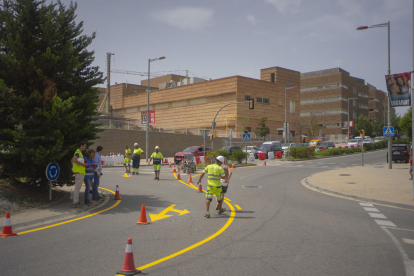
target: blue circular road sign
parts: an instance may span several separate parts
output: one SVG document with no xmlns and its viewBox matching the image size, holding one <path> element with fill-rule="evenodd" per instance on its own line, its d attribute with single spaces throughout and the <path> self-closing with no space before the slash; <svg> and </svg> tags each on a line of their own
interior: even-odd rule
<svg viewBox="0 0 414 276">
<path fill-rule="evenodd" d="M 49 181 L 55 181 L 58 177 L 60 172 L 60 168 L 58 164 L 51 162 L 53 163 L 49 163 L 46 169 L 46 176 Z"/>
</svg>

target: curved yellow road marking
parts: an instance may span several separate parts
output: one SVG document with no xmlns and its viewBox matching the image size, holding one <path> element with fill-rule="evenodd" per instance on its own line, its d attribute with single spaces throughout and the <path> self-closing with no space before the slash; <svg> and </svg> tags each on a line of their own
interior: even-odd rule
<svg viewBox="0 0 414 276">
<path fill-rule="evenodd" d="M 226 200 L 223 201 L 229 206 L 229 207 L 231 211 L 230 217 L 229 219 L 224 226 L 215 233 L 214 234 L 199 242 L 193 245 L 179 251 L 170 255 L 150 263 L 137 268 L 135 269 L 140 270 L 146 269 L 148 268 L 171 259 L 198 247 L 208 242 L 218 236 L 222 233 L 230 226 L 234 219 L 235 215 L 235 210 L 233 206 Z M 191 184 L 186 183 L 181 180 L 178 180 L 182 183 L 185 184 L 185 185 L 198 190 L 198 188 Z M 118 274 L 116 275 L 122 276 L 122 274 Z M 176 177 L 175 173 L 174 172 L 174 177 Z"/>
<path fill-rule="evenodd" d="M 65 224 L 83 219 L 99 214 L 109 210 L 115 207 L 120 204 L 121 200 L 117 200 L 115 204 L 108 208 L 88 215 L 71 220 L 43 227 L 30 230 L 17 233 L 19 235 L 25 234 L 29 233 L 46 229 L 54 227 Z M 105 188 L 97 187 L 100 189 L 108 191 L 114 194 L 115 194 L 115 192 L 111 190 Z"/>
</svg>

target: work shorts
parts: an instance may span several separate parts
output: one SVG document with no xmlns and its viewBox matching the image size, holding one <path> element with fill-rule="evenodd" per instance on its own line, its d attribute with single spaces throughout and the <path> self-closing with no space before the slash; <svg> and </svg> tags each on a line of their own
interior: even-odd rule
<svg viewBox="0 0 414 276">
<path fill-rule="evenodd" d="M 153 165 L 154 171 L 155 172 L 159 172 L 161 167 L 161 164 L 155 164 L 157 165 Z"/>
<path fill-rule="evenodd" d="M 227 193 L 228 185 L 224 186 L 222 186 L 222 193 Z M 228 184 L 228 183 L 227 182 L 227 184 Z"/>
<path fill-rule="evenodd" d="M 124 165 L 128 165 L 131 164 L 131 158 L 125 158 L 124 161 Z"/>
<path fill-rule="evenodd" d="M 217 202 L 221 202 L 222 200 L 222 187 L 220 186 L 209 186 L 208 184 L 207 188 L 207 192 L 206 197 L 207 200 L 212 201 L 213 197 L 213 195 L 216 195 L 217 201 Z"/>
</svg>

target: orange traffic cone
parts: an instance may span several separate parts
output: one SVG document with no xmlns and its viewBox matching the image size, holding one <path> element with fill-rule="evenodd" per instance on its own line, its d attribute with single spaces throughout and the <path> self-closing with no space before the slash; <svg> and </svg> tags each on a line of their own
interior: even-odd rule
<svg viewBox="0 0 414 276">
<path fill-rule="evenodd" d="M 121 271 L 116 272 L 119 274 L 126 275 L 133 275 L 141 273 L 141 271 L 140 270 L 136 270 L 135 266 L 134 261 L 132 246 L 132 239 L 130 238 L 128 238 L 126 248 L 123 266 L 121 270 Z"/>
<path fill-rule="evenodd" d="M 169 168 L 173 167 L 172 166 L 170 161 L 169 164 Z"/>
<path fill-rule="evenodd" d="M 15 233 L 12 231 L 12 227 L 10 218 L 10 214 L 8 211 L 6 214 L 6 218 L 4 224 L 3 230 L 0 236 L 5 237 L 15 235 L 17 235 L 17 233 Z"/>
<path fill-rule="evenodd" d="M 200 183 L 199 182 L 198 191 L 199 192 L 203 192 L 202 188 L 202 184 Z"/>
<path fill-rule="evenodd" d="M 146 214 L 145 204 L 143 204 L 142 207 L 139 222 L 138 220 L 137 224 L 146 224 L 144 225 L 151 223 L 147 221 Z"/>
<path fill-rule="evenodd" d="M 233 161 L 232 166 L 231 168 L 234 169 L 235 168 L 234 163 Z"/>
<path fill-rule="evenodd" d="M 193 183 L 191 174 L 190 172 L 189 177 L 188 183 L 190 184 L 191 183 L 192 184 Z"/>
<path fill-rule="evenodd" d="M 174 164 L 173 174 L 174 173 L 176 173 L 176 169 Z"/>
<path fill-rule="evenodd" d="M 180 176 L 180 172 L 178 170 L 177 172 L 177 180 L 181 180 Z"/>
<path fill-rule="evenodd" d="M 117 184 L 116 189 L 116 191 L 115 195 L 114 200 L 120 200 L 121 198 L 119 192 L 119 188 Z"/>
<path fill-rule="evenodd" d="M 266 166 L 266 162 L 265 160 L 263 165 Z"/>
</svg>

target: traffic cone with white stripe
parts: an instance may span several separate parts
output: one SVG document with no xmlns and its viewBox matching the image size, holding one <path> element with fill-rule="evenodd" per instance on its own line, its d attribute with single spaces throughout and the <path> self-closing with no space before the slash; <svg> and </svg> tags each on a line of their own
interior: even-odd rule
<svg viewBox="0 0 414 276">
<path fill-rule="evenodd" d="M 176 173 L 176 169 L 174 164 L 173 174 L 174 173 Z"/>
<path fill-rule="evenodd" d="M 191 184 L 193 183 L 191 174 L 190 172 L 189 177 L 188 183 Z"/>
<path fill-rule="evenodd" d="M 17 235 L 17 233 L 15 233 L 12 231 L 12 227 L 10 218 L 10 214 L 8 211 L 6 214 L 6 218 L 4 224 L 3 231 L 0 235 L 0 236 L 5 237 L 15 235 Z"/>
<path fill-rule="evenodd" d="M 231 168 L 234 169 L 235 167 L 234 163 L 233 161 L 232 166 Z"/>
<path fill-rule="evenodd" d="M 126 275 L 133 275 L 141 273 L 141 271 L 136 269 L 135 267 L 133 254 L 132 245 L 132 239 L 130 238 L 128 238 L 126 248 L 123 266 L 121 270 L 121 271 L 116 272 L 119 274 Z"/>
<path fill-rule="evenodd" d="M 180 175 L 179 169 L 177 172 L 177 180 L 181 180 Z"/>
<path fill-rule="evenodd" d="M 202 188 L 202 184 L 200 183 L 199 182 L 198 188 L 198 192 L 203 192 Z"/>
<path fill-rule="evenodd" d="M 116 191 L 115 195 L 114 200 L 120 200 L 121 198 L 119 192 L 119 188 L 117 184 L 116 189 Z"/>
<path fill-rule="evenodd" d="M 169 168 L 173 167 L 172 166 L 170 161 L 169 164 Z"/>
</svg>

